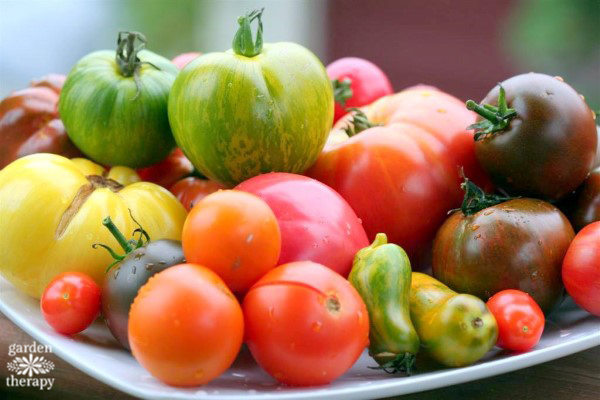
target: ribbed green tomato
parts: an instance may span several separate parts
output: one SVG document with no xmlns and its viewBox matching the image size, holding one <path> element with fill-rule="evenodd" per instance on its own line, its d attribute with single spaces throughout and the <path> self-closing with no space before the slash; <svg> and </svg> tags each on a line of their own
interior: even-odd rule
<svg viewBox="0 0 600 400">
<path fill-rule="evenodd" d="M 324 145 L 332 123 L 334 107 L 332 87 L 322 64 L 314 54 L 302 46 L 287 42 L 263 45 L 260 12 L 255 12 L 239 18 L 240 28 L 233 41 L 233 49 L 220 53 L 203 54 L 182 69 L 174 84 L 169 99 L 169 119 L 177 143 L 196 168 L 209 178 L 228 185 L 233 185 L 259 174 L 274 171 L 301 173 L 313 164 Z M 252 42 L 250 21 L 259 20 L 256 42 Z"/>
<path fill-rule="evenodd" d="M 122 165 L 137 168 L 151 165 L 164 159 L 175 146 L 169 124 L 167 107 L 169 91 L 179 70 L 169 60 L 149 51 L 143 49 L 146 41 L 140 33 L 119 33 L 119 47 L 117 51 L 96 51 L 82 58 L 69 73 L 60 97 L 59 111 L 69 136 L 76 146 L 91 159 L 105 165 Z M 136 39 L 141 40 L 140 44 L 135 44 Z"/>
</svg>

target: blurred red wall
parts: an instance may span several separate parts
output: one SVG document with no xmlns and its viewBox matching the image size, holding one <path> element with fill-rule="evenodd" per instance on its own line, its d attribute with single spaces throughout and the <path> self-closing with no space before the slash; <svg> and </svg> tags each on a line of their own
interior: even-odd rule
<svg viewBox="0 0 600 400">
<path fill-rule="evenodd" d="M 513 2 L 509 0 L 482 1 L 478 0 L 437 0 L 433 1 L 413 0 L 330 0 L 328 6 L 328 18 L 329 26 L 327 63 L 345 56 L 357 56 L 373 61 L 387 73 L 396 91 L 418 83 L 431 84 L 462 99 L 472 98 L 479 101 L 498 82 L 516 73 L 504 55 L 502 47 L 502 34 L 503 24 Z"/>
</svg>

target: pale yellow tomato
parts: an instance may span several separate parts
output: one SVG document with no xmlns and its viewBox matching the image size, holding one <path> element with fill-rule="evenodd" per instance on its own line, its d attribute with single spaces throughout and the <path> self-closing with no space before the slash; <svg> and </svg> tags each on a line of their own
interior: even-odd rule
<svg viewBox="0 0 600 400">
<path fill-rule="evenodd" d="M 106 244 L 122 254 L 121 249 L 111 234 L 101 223 L 107 215 L 128 238 L 137 226 L 130 217 L 129 209 L 153 240 L 165 238 L 179 240 L 186 213 L 179 201 L 166 189 L 148 182 L 138 182 L 124 186 L 112 179 L 93 173 L 94 166 L 86 163 L 74 162 L 61 156 L 50 154 L 34 154 L 17 160 L 0 171 L 0 273 L 20 290 L 39 299 L 45 287 L 55 275 L 68 271 L 78 271 L 88 274 L 99 283 L 112 259 L 105 250 L 91 248 L 94 243 Z M 87 164 L 88 170 L 82 172 L 82 164 Z"/>
</svg>

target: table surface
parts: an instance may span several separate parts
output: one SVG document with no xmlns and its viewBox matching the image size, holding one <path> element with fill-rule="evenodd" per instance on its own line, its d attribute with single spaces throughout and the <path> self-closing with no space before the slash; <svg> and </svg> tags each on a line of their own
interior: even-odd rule
<svg viewBox="0 0 600 400">
<path fill-rule="evenodd" d="M 521 400 L 534 399 L 554 400 L 559 399 L 597 400 L 600 396 L 600 345 L 591 349 L 562 358 L 535 366 L 485 379 L 410 395 L 401 396 L 401 400 L 456 399 L 477 399 L 496 400 L 514 398 Z M 62 360 L 54 354 L 48 354 L 47 358 L 56 365 L 52 372 L 55 382 L 51 390 L 42 392 L 35 388 L 11 388 L 6 386 L 6 378 L 8 371 L 5 366 L 12 358 L 8 356 L 8 345 L 13 344 L 25 344 L 32 343 L 33 339 L 0 313 L 0 397 L 18 400 L 53 399 L 134 399 L 90 377 Z"/>
</svg>

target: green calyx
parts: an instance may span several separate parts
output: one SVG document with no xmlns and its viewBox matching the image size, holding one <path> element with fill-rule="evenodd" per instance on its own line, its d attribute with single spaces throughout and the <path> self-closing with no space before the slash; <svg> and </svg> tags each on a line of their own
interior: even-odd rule
<svg viewBox="0 0 600 400">
<path fill-rule="evenodd" d="M 351 80 L 348 78 L 346 78 L 341 81 L 337 79 L 333 80 L 332 84 L 334 92 L 334 98 L 335 102 L 340 104 L 343 107 L 345 107 L 346 101 L 353 96 L 353 92 L 351 86 Z"/>
<path fill-rule="evenodd" d="M 415 369 L 415 363 L 416 359 L 415 355 L 407 352 L 405 353 L 395 355 L 386 353 L 384 354 L 374 356 L 375 359 L 386 358 L 393 356 L 389 361 L 386 361 L 376 367 L 368 367 L 371 369 L 380 369 L 390 374 L 403 373 L 410 376 Z"/>
<path fill-rule="evenodd" d="M 493 194 L 487 194 L 473 182 L 463 175 L 464 180 L 460 187 L 465 191 L 465 193 L 461 207 L 461 210 L 465 216 L 468 216 L 478 212 L 484 209 L 510 200 L 515 199 L 512 197 Z"/>
<path fill-rule="evenodd" d="M 358 108 L 350 108 L 349 111 L 354 113 L 350 124 L 346 128 L 345 126 L 344 130 L 350 138 L 351 137 L 365 130 L 373 127 L 380 126 L 380 124 L 375 124 L 371 122 L 363 111 Z"/>
<path fill-rule="evenodd" d="M 110 247 L 104 244 L 96 243 L 91 246 L 95 249 L 101 247 L 107 250 L 115 261 L 108 266 L 105 272 L 107 272 L 115 265 L 122 261 L 130 253 L 140 248 L 145 246 L 150 242 L 150 238 L 148 234 L 133 216 L 131 210 L 128 210 L 132 219 L 138 226 L 132 233 L 132 238 L 128 240 L 125 237 L 118 229 L 109 216 L 103 219 L 102 223 L 115 238 L 125 253 L 122 255 L 118 254 Z M 136 233 L 140 234 L 138 238 L 133 237 Z"/>
<path fill-rule="evenodd" d="M 238 17 L 239 28 L 234 37 L 232 45 L 232 48 L 235 53 L 247 57 L 253 57 L 257 55 L 262 51 L 263 45 L 263 28 L 261 19 L 264 8 L 259 10 L 255 10 L 243 16 Z M 254 41 L 252 35 L 251 24 L 254 20 L 258 20 L 258 28 L 256 34 L 256 38 Z"/>
<path fill-rule="evenodd" d="M 474 137 L 476 141 L 480 140 L 488 136 L 505 130 L 508 126 L 512 118 L 517 116 L 516 110 L 508 107 L 506 100 L 504 88 L 499 83 L 498 107 L 486 104 L 478 104 L 470 99 L 466 103 L 467 109 L 472 110 L 484 118 L 484 119 L 467 127 L 467 129 L 474 129 L 476 133 Z"/>
<path fill-rule="evenodd" d="M 158 70 L 160 69 L 153 64 L 148 62 L 143 62 L 139 59 L 138 54 L 141 50 L 145 49 L 147 41 L 144 35 L 138 32 L 121 31 L 118 35 L 116 55 L 116 61 L 120 74 L 125 77 L 133 77 L 135 81 L 137 92 L 133 99 L 134 100 L 138 97 L 141 91 L 141 83 L 139 77 L 140 70 L 143 64 L 147 64 Z"/>
</svg>

